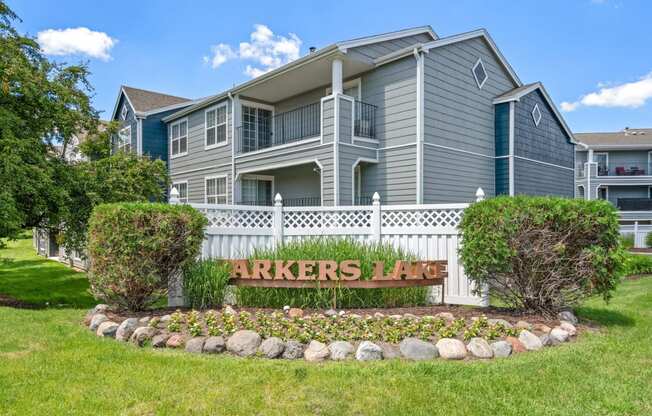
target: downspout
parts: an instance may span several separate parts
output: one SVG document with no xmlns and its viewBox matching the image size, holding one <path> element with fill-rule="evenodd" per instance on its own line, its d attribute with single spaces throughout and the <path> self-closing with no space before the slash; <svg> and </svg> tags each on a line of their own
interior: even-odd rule
<svg viewBox="0 0 652 416">
<path fill-rule="evenodd" d="M 417 161 L 416 170 L 416 204 L 423 204 L 423 118 L 424 95 L 423 93 L 424 85 L 424 58 L 418 48 L 414 48 L 413 53 L 416 60 L 417 71 L 416 72 L 416 157 Z"/>
<path fill-rule="evenodd" d="M 231 144 L 232 164 L 231 189 L 231 204 L 235 206 L 235 139 L 235 105 L 233 97 L 230 91 L 227 94 L 227 95 L 231 102 L 231 116 L 232 120 L 231 133 Z"/>
</svg>

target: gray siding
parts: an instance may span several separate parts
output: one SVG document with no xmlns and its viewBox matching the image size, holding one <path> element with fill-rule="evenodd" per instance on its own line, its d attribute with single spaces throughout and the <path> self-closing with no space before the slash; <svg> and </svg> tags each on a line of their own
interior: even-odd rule
<svg viewBox="0 0 652 416">
<path fill-rule="evenodd" d="M 574 197 L 574 172 L 570 170 L 526 160 L 515 158 L 514 162 L 515 190 L 515 194 L 542 195 L 552 195 L 568 197 Z"/>
<path fill-rule="evenodd" d="M 368 194 L 372 194 L 377 191 L 381 198 L 381 203 L 386 204 L 412 204 L 416 202 L 416 164 L 415 159 L 416 149 L 416 145 L 410 145 L 397 148 L 379 150 L 378 154 L 379 160 L 379 164 L 369 164 L 363 177 L 362 189 Z"/>
<path fill-rule="evenodd" d="M 319 103 L 322 97 L 326 96 L 326 90 L 327 86 L 323 86 L 299 95 L 291 97 L 282 101 L 275 103 L 274 106 L 275 114 L 279 114 L 285 112 L 314 103 Z"/>
<path fill-rule="evenodd" d="M 349 146 L 344 144 L 339 144 L 339 170 L 340 174 L 339 179 L 339 187 L 338 191 L 340 195 L 340 205 L 352 205 L 354 202 L 352 198 L 353 190 L 353 164 L 360 158 L 376 160 L 377 154 L 376 150 L 370 149 L 362 149 L 358 147 Z"/>
<path fill-rule="evenodd" d="M 351 101 L 344 99 L 340 98 L 339 117 L 339 141 L 345 143 L 352 143 L 352 132 L 353 126 L 352 111 L 353 105 Z"/>
<path fill-rule="evenodd" d="M 323 143 L 332 143 L 334 139 L 334 116 L 334 99 L 325 100 L 322 104 L 323 108 L 322 115 L 322 139 Z"/>
<path fill-rule="evenodd" d="M 613 204 L 617 206 L 618 198 L 649 198 L 649 193 L 648 186 L 608 186 L 608 200 Z"/>
<path fill-rule="evenodd" d="M 115 120 L 119 120 L 120 124 L 119 130 L 127 126 L 131 126 L 131 147 L 133 152 L 137 151 L 137 120 L 133 109 L 126 100 L 124 94 L 122 94 L 118 105 L 118 109 Z M 125 102 L 128 109 L 127 118 L 126 116 L 125 120 L 120 119 L 123 104 L 125 104 Z M 114 153 L 117 149 L 117 137 L 112 137 L 112 150 Z"/>
<path fill-rule="evenodd" d="M 274 176 L 274 193 L 279 193 L 284 200 L 297 198 L 314 197 L 321 197 L 320 177 L 320 173 L 315 170 L 316 164 L 306 164 L 296 166 L 274 170 L 260 172 L 260 174 Z"/>
<path fill-rule="evenodd" d="M 348 51 L 348 55 L 355 56 L 371 60 L 408 47 L 413 46 L 418 43 L 425 43 L 433 40 L 429 35 L 424 33 L 419 35 L 407 36 L 396 39 L 353 48 Z"/>
</svg>

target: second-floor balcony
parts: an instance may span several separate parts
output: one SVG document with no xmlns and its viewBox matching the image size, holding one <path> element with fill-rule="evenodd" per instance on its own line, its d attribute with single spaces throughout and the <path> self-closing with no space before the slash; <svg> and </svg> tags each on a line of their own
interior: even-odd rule
<svg viewBox="0 0 652 416">
<path fill-rule="evenodd" d="M 591 169 L 591 176 L 606 177 L 627 177 L 648 176 L 652 176 L 652 163 L 639 160 L 632 160 L 630 161 L 620 161 L 608 164 L 600 163 L 594 163 Z M 587 176 L 586 168 L 588 168 L 586 164 L 578 163 L 576 166 L 576 176 L 579 178 L 583 178 Z"/>
</svg>

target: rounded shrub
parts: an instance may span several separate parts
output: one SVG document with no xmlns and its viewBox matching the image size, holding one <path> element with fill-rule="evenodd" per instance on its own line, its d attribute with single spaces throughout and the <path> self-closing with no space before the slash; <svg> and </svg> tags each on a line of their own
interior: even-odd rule
<svg viewBox="0 0 652 416">
<path fill-rule="evenodd" d="M 551 197 L 518 196 L 514 197 L 497 197 L 473 204 L 465 211 L 460 226 L 462 237 L 461 258 L 468 276 L 475 284 L 476 293 L 488 288 L 490 293 L 509 306 L 528 311 L 551 314 L 565 307 L 573 306 L 591 294 L 600 294 L 608 301 L 619 280 L 623 256 L 620 240 L 618 218 L 615 208 L 607 202 Z"/>
<path fill-rule="evenodd" d="M 91 261 L 88 275 L 92 293 L 98 298 L 110 304 L 136 311 L 150 306 L 166 294 L 169 279 L 178 278 L 182 269 L 199 255 L 206 219 L 202 214 L 190 206 L 152 203 L 119 203 L 99 205 L 93 211 L 89 224 L 89 241 L 88 248 Z"/>
</svg>

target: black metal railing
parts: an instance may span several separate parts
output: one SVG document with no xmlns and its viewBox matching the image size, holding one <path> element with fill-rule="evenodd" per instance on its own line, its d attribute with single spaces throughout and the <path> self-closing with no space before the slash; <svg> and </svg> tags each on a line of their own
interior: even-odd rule
<svg viewBox="0 0 652 416">
<path fill-rule="evenodd" d="M 359 101 L 355 101 L 355 110 L 354 135 L 358 137 L 371 138 L 375 138 L 375 122 L 376 106 L 371 104 L 366 103 Z"/>
<path fill-rule="evenodd" d="M 321 197 L 302 197 L 300 198 L 293 198 L 283 199 L 282 204 L 287 207 L 319 206 L 321 206 Z M 274 204 L 272 200 L 257 200 L 255 201 L 240 201 L 235 205 L 261 206 L 273 206 Z"/>
<path fill-rule="evenodd" d="M 652 211 L 652 198 L 617 198 L 617 208 L 623 211 Z"/>
<path fill-rule="evenodd" d="M 373 200 L 372 196 L 356 196 L 354 199 L 354 205 L 358 206 L 358 205 L 362 206 L 363 205 L 372 205 Z"/>
</svg>

